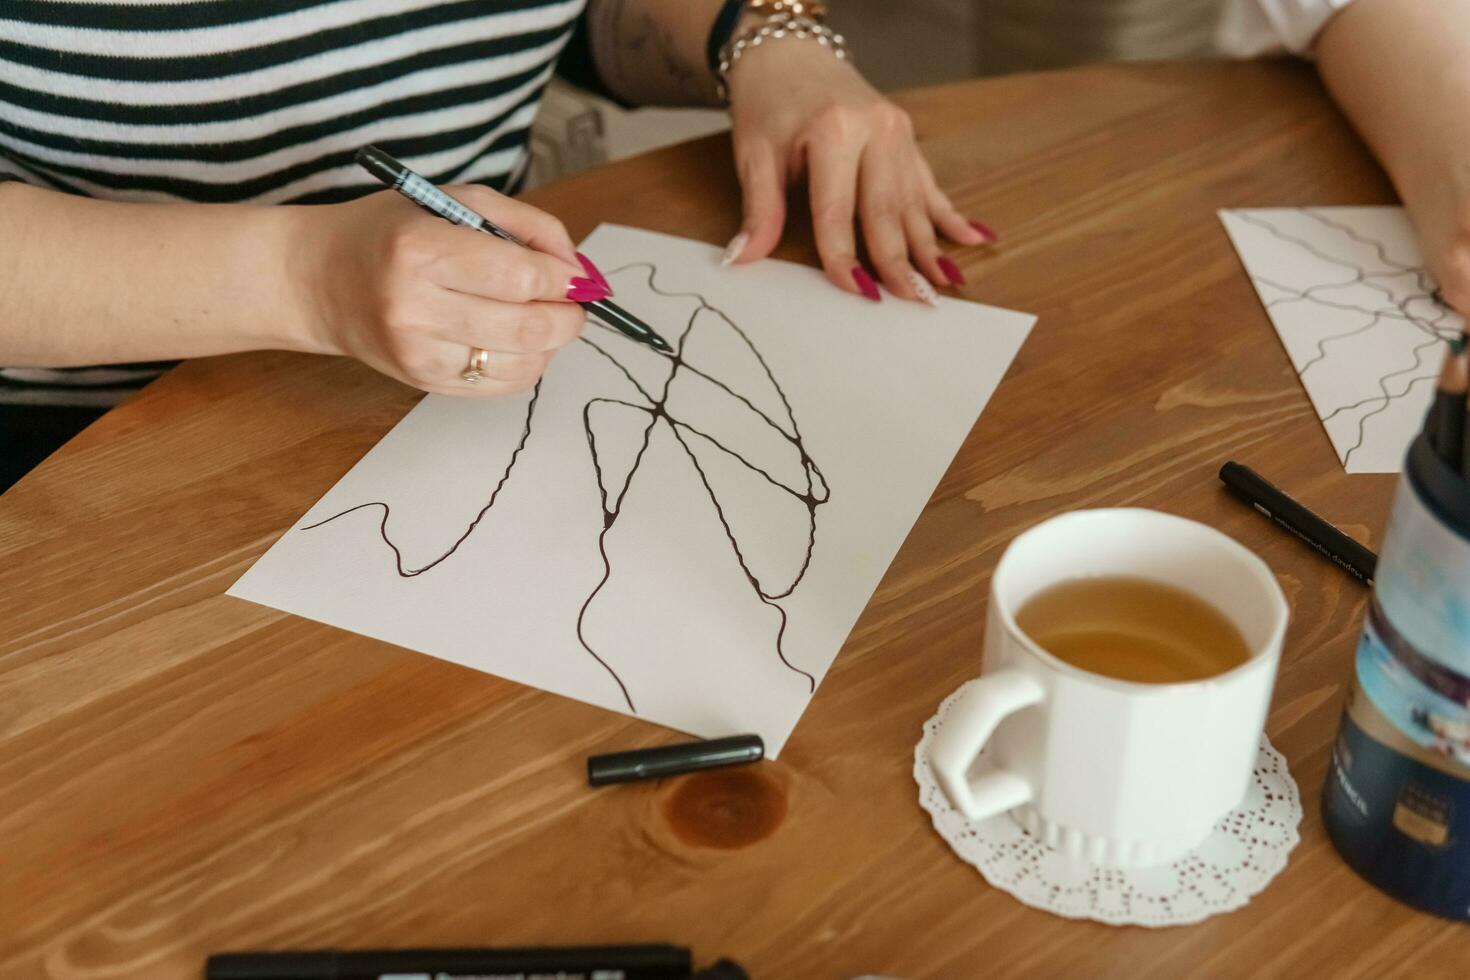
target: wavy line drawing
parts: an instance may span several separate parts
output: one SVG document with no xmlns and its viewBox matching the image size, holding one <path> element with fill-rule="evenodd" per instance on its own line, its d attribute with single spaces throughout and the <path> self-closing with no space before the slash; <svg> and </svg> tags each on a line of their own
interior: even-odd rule
<svg viewBox="0 0 1470 980">
<path fill-rule="evenodd" d="M 1345 468 L 1370 444 L 1401 454 L 1413 433 L 1396 431 L 1404 418 L 1401 411 L 1389 426 L 1371 424 L 1401 400 L 1426 398 L 1440 367 L 1433 351 L 1461 332 L 1461 320 L 1443 304 L 1432 278 L 1423 266 L 1393 253 L 1413 247 L 1401 209 L 1357 209 L 1283 208 L 1264 210 L 1223 212 L 1223 219 L 1253 283 L 1324 423 L 1351 418 L 1353 430 L 1334 439 Z M 1363 349 L 1376 351 L 1371 362 L 1365 363 Z M 1376 441 L 1396 439 L 1401 446 Z"/>
<path fill-rule="evenodd" d="M 658 285 L 658 268 L 652 263 L 638 261 L 608 271 L 610 279 L 643 271 L 643 285 L 655 294 L 672 299 L 692 299 L 696 304 L 677 337 L 665 333 L 675 350 L 668 355 L 642 350 L 639 354 L 663 358 L 667 372 L 656 385 L 640 380 L 616 349 L 632 342 L 599 323 L 596 338 L 584 335 L 579 342 L 610 363 L 631 389 L 621 396 L 601 395 L 588 399 L 580 411 L 603 518 L 597 543 L 602 565 L 601 579 L 583 600 L 574 627 L 579 644 L 610 678 L 630 712 L 638 714 L 633 693 L 587 632 L 587 614 L 615 573 L 607 543 L 641 468 L 655 432 L 661 428 L 675 439 L 703 488 L 733 555 L 756 597 L 778 615 L 773 652 L 785 668 L 805 681 L 809 692 L 815 692 L 816 676 L 790 661 L 784 644 L 788 621 L 782 601 L 798 589 L 810 569 L 817 544 L 817 511 L 831 499 L 831 491 L 817 463 L 809 454 L 792 406 L 769 364 L 745 331 L 701 294 L 667 290 Z M 800 503 L 806 511 L 805 554 L 790 580 L 768 585 L 756 574 L 722 500 L 694 446 L 706 446 Z M 746 458 L 714 435 L 683 420 L 669 402 L 675 384 L 689 378 L 697 379 L 738 411 L 750 411 L 796 453 L 804 477 L 798 483 L 783 482 L 771 470 Z M 451 545 L 427 563 L 409 568 L 390 530 L 391 506 L 385 501 L 366 501 L 299 528 L 308 532 L 360 512 L 381 509 L 377 533 L 392 554 L 397 575 L 408 580 L 431 571 L 448 561 L 487 519 L 493 520 L 495 505 L 535 431 L 535 415 L 543 384 L 538 383 L 527 404 L 521 436 L 485 503 Z M 728 329 L 759 365 L 758 383 L 768 383 L 782 407 L 778 415 L 760 408 L 752 397 L 686 358 L 686 348 L 697 330 Z M 643 427 L 639 444 L 621 490 L 610 493 L 594 420 L 609 413 L 633 413 Z"/>
</svg>

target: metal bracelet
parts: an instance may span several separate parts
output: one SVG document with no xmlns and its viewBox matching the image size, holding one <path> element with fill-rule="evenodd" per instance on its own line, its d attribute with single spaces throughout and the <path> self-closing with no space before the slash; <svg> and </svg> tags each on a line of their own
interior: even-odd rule
<svg viewBox="0 0 1470 980">
<path fill-rule="evenodd" d="M 813 40 L 831 51 L 840 61 L 849 59 L 844 37 L 808 15 L 782 12 L 771 15 L 762 23 L 747 29 L 734 37 L 721 48 L 717 77 L 717 91 L 722 102 L 728 102 L 728 74 L 744 52 L 771 40 L 788 37 L 804 40 Z"/>
<path fill-rule="evenodd" d="M 777 14 L 785 13 L 797 16 L 805 16 L 824 23 L 827 15 L 827 5 L 821 0 L 746 0 L 745 9 L 750 12 Z"/>
</svg>

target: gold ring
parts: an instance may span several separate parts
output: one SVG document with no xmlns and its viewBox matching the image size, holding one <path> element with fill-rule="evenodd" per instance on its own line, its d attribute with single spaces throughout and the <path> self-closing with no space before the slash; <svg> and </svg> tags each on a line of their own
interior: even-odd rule
<svg viewBox="0 0 1470 980">
<path fill-rule="evenodd" d="M 470 356 L 467 366 L 461 373 L 461 377 L 465 382 L 473 384 L 485 377 L 485 373 L 488 363 L 489 351 L 473 346 L 470 350 Z"/>
</svg>

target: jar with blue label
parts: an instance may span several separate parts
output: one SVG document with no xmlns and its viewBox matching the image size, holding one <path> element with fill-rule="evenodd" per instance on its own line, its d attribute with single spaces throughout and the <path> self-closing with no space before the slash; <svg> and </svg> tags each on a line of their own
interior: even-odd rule
<svg viewBox="0 0 1470 980">
<path fill-rule="evenodd" d="M 1470 483 L 1435 454 L 1422 434 L 1410 448 L 1377 568 L 1374 592 L 1356 655 L 1355 677 L 1334 749 L 1323 805 L 1327 831 L 1340 853 L 1364 878 L 1402 901 L 1452 919 L 1470 921 Z"/>
</svg>

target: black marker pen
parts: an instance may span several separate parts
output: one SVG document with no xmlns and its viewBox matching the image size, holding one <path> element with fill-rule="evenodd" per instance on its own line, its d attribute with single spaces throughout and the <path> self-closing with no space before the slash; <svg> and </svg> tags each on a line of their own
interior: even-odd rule
<svg viewBox="0 0 1470 980">
<path fill-rule="evenodd" d="M 1221 468 L 1218 476 L 1233 494 L 1302 540 L 1369 586 L 1373 584 L 1377 557 L 1371 550 L 1360 544 L 1280 490 L 1249 468 L 1234 462 L 1227 462 Z"/>
<path fill-rule="evenodd" d="M 689 949 L 660 944 L 628 946 L 498 949 L 447 949 L 225 953 L 208 957 L 205 980 L 687 980 L 693 968 Z"/>
<path fill-rule="evenodd" d="M 384 184 L 430 212 L 451 222 L 484 232 L 516 245 L 529 248 L 526 243 L 444 192 L 378 147 L 366 145 L 356 153 L 356 162 Z M 578 303 L 586 310 L 614 329 L 662 353 L 672 353 L 673 349 L 664 338 L 636 316 L 606 299 Z"/>
<path fill-rule="evenodd" d="M 610 783 L 674 775 L 710 768 L 754 762 L 764 758 L 764 745 L 761 736 L 753 734 L 594 756 L 587 759 L 589 785 L 598 786 Z"/>
</svg>

